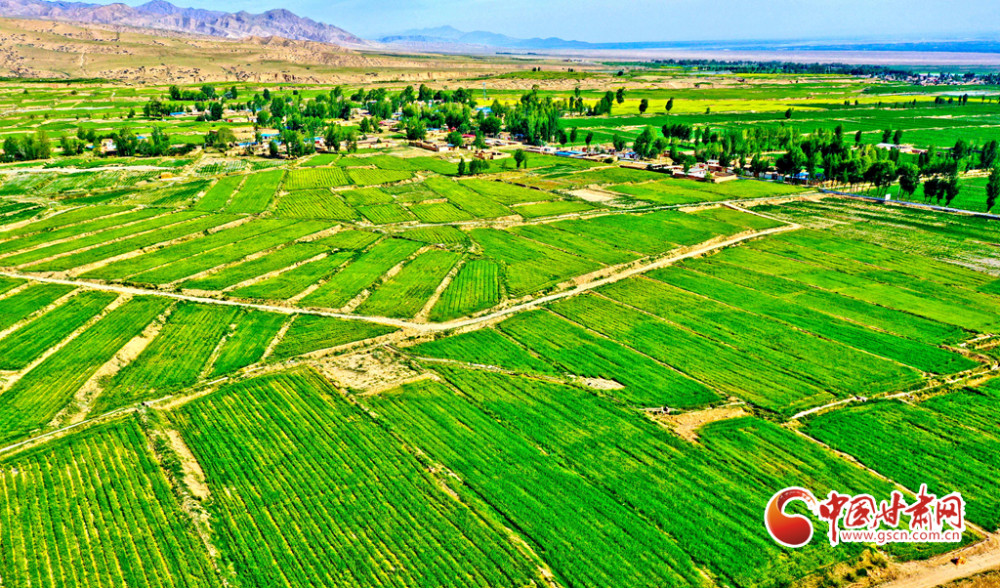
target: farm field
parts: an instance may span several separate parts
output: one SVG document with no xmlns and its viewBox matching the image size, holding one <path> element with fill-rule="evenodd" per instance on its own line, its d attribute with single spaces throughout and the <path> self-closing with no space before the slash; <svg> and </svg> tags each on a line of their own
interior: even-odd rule
<svg viewBox="0 0 1000 588">
<path fill-rule="evenodd" d="M 960 182 L 951 207 L 985 213 L 990 158 L 1000 121 L 1000 87 L 993 72 L 905 81 L 895 69 L 830 65 L 804 74 L 799 63 L 749 64 L 486 54 L 474 57 L 353 48 L 327 52 L 320 43 L 264 37 L 230 41 L 242 82 L 215 82 L 211 59 L 170 64 L 166 74 L 205 82 L 56 78 L 69 66 L 27 80 L 0 79 L 0 495 L 0 587 L 157 587 L 808 588 L 872 588 L 924 565 L 962 572 L 951 558 L 993 557 L 999 517 L 1000 223 L 990 215 L 931 210 L 831 192 L 900 196 L 898 172 L 886 181 L 850 165 L 917 166 L 922 186 L 907 199 L 922 204 L 929 179 Z M 828 543 L 828 525 L 798 503 L 785 511 L 808 516 L 816 533 L 805 548 L 783 547 L 761 523 L 773 495 L 798 486 L 822 500 L 832 492 L 886 499 L 897 489 L 911 502 L 923 483 L 937 496 L 961 492 L 970 526 L 956 543 Z M 92 46 L 86 61 L 105 63 L 109 34 L 134 51 L 138 32 L 96 29 L 99 38 L 64 35 L 61 21 L 31 34 L 64 38 L 61 51 L 38 48 L 40 57 Z M 193 34 L 162 49 L 167 52 L 207 42 Z M 47 136 L 49 152 L 31 151 Z"/>
</svg>

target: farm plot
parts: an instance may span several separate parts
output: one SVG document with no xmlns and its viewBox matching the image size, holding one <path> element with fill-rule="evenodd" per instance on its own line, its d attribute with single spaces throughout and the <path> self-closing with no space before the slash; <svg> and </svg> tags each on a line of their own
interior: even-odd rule
<svg viewBox="0 0 1000 588">
<path fill-rule="evenodd" d="M 173 310 L 159 334 L 136 359 L 123 368 L 104 388 L 94 406 L 96 412 L 106 412 L 128 404 L 163 396 L 168 392 L 180 389 L 194 384 L 238 312 L 236 308 L 200 305 L 182 302 Z"/>
<path fill-rule="evenodd" d="M 786 550 L 758 531 L 760 513 L 776 488 L 799 486 L 816 489 L 821 494 L 829 487 L 845 487 L 848 493 L 866 492 L 887 496 L 892 485 L 816 445 L 766 421 L 749 417 L 717 422 L 700 429 L 698 444 L 687 443 L 642 416 L 622 410 L 606 399 L 579 388 L 543 382 L 530 378 L 442 367 L 441 373 L 469 399 L 470 406 L 503 424 L 509 435 L 540 447 L 592 487 L 600 488 L 646 518 L 664 534 L 682 542 L 684 555 L 722 581 L 737 586 L 769 586 L 776 580 L 799 578 L 813 570 L 856 556 L 864 546 L 832 547 L 820 541 L 798 550 Z M 439 438 L 431 442 L 425 431 L 410 437 L 416 445 L 432 448 L 431 455 L 448 456 L 442 461 L 478 490 L 478 479 L 466 477 L 468 458 L 453 458 L 476 450 L 458 439 L 452 426 L 434 428 Z M 639 585 L 672 583 L 640 571 Z M 405 423 L 420 417 L 400 414 L 401 404 L 387 416 Z M 453 414 L 454 421 L 475 422 L 466 409 Z M 416 416 L 430 410 L 424 403 L 410 405 Z M 580 557 L 572 565 L 585 570 L 584 562 L 600 561 Z M 705 516 L 715 521 L 710 529 L 698 523 Z M 387 412 L 384 405 L 374 404 L 381 415 Z M 438 450 L 442 446 L 454 447 L 448 453 Z M 583 495 L 573 501 L 584 505 Z M 493 503 L 508 506 L 505 499 Z M 384 397 L 372 397 L 373 404 Z M 546 486 L 559 483 L 554 478 Z"/>
<path fill-rule="evenodd" d="M 753 289 L 747 288 L 705 275 L 697 273 L 700 263 L 685 264 L 685 269 L 675 267 L 651 273 L 651 277 L 677 287 L 738 308 L 785 322 L 794 327 L 881 357 L 931 373 L 944 374 L 957 372 L 976 367 L 977 363 L 955 352 L 950 352 L 935 346 L 859 326 L 816 310 L 811 310 Z"/>
<path fill-rule="evenodd" d="M 859 459 L 862 463 L 915 491 L 926 482 L 929 492 L 941 496 L 957 491 L 968 501 L 967 512 L 969 519 L 990 531 L 1000 528 L 1000 500 L 996 492 L 996 481 L 1000 473 L 1000 438 L 997 434 L 1000 424 L 995 409 L 1000 398 L 1000 391 L 995 383 L 977 390 L 967 389 L 936 397 L 917 405 L 889 401 L 849 407 L 824 414 L 809 421 L 805 432 Z"/>
<path fill-rule="evenodd" d="M 37 312 L 43 309 L 69 293 L 75 288 L 71 286 L 52 284 L 36 284 L 31 285 L 24 289 L 0 299 L 0 332 L 8 329 Z"/>
<path fill-rule="evenodd" d="M 494 366 L 521 373 L 541 373 L 550 374 L 556 371 L 553 365 L 532 355 L 527 349 L 493 328 L 485 328 L 439 339 L 407 348 L 406 352 L 420 359 L 430 358 L 451 360 L 479 366 Z"/>
<path fill-rule="evenodd" d="M 150 217 L 162 214 L 163 210 L 149 209 L 141 209 L 135 211 L 116 214 L 59 227 L 46 227 L 41 233 L 36 230 L 28 231 L 12 231 L 8 233 L 0 233 L 0 239 L 12 237 L 0 243 L 0 254 L 7 254 L 14 252 L 64 239 L 70 239 L 88 233 L 94 232 Z M 33 225 L 28 225 L 23 229 L 27 229 Z"/>
<path fill-rule="evenodd" d="M 295 221 L 272 219 L 265 219 L 248 222 L 187 241 L 175 244 L 143 254 L 139 256 L 110 263 L 83 274 L 84 278 L 107 279 L 122 279 L 173 263 L 182 262 L 195 255 L 201 255 L 230 244 L 257 237 L 293 224 Z"/>
<path fill-rule="evenodd" d="M 290 170 L 284 184 L 284 189 L 288 191 L 329 188 L 349 185 L 350 181 L 346 173 L 340 167 L 327 167 L 325 168 L 314 168 Z"/>
<path fill-rule="evenodd" d="M 214 214 L 179 222 L 163 228 L 157 229 L 138 235 L 111 242 L 55 259 L 40 262 L 25 268 L 31 271 L 65 271 L 94 264 L 162 243 L 166 243 L 179 238 L 198 235 L 204 232 L 228 224 L 238 218 L 234 216 Z"/>
<path fill-rule="evenodd" d="M 668 536 L 598 487 L 563 466 L 526 439 L 502 426 L 498 421 L 440 383 L 423 381 L 366 400 L 375 412 L 385 416 L 407 443 L 416 447 L 462 477 L 463 484 L 444 482 L 466 500 L 483 500 L 517 528 L 520 536 L 541 555 L 560 582 L 566 585 L 634 587 L 647 586 L 651 580 L 662 586 L 696 585 L 698 574 L 693 563 Z"/>
<path fill-rule="evenodd" d="M 419 203 L 411 205 L 409 209 L 414 215 L 422 221 L 428 223 L 446 223 L 463 221 L 473 219 L 472 215 L 465 211 L 457 208 L 449 202 L 433 202 L 429 203 Z"/>
<path fill-rule="evenodd" d="M 238 214 L 244 213 L 257 214 L 266 211 L 278 188 L 285 173 L 281 170 L 272 170 L 248 175 L 239 189 L 231 198 L 226 208 L 227 212 Z"/>
<path fill-rule="evenodd" d="M 547 245 L 554 248 L 608 265 L 616 265 L 629 262 L 639 258 L 640 254 L 620 248 L 600 240 L 560 229 L 556 224 L 543 224 L 539 225 L 525 225 L 512 228 L 510 232 L 522 237 Z"/>
<path fill-rule="evenodd" d="M 752 268 L 775 267 L 781 260 L 774 261 L 774 257 L 748 248 L 733 248 L 685 267 L 730 283 L 754 289 L 779 298 L 793 305 L 828 314 L 873 329 L 877 329 L 916 341 L 934 345 L 960 342 L 966 334 L 960 328 L 823 290 L 777 275 L 767 274 Z"/>
<path fill-rule="evenodd" d="M 198 536 L 194 533 L 172 489 L 147 448 L 149 441 L 132 421 L 93 428 L 50 443 L 41 451 L 34 451 L 0 460 L 0 526 L 4 547 L 0 552 L 0 573 L 10 586 L 156 586 L 162 588 L 203 588 L 224 586 Z"/>
<path fill-rule="evenodd" d="M 377 188 L 359 188 L 361 189 L 346 190 L 339 193 L 350 206 L 367 205 L 382 204 L 395 202 L 393 196 L 382 190 Z"/>
<path fill-rule="evenodd" d="M 315 586 L 423 586 L 521 586 L 541 583 L 536 562 L 528 559 L 493 519 L 483 519 L 442 492 L 425 467 L 374 419 L 339 396 L 339 392 L 313 372 L 294 372 L 249 380 L 185 406 L 176 419 L 187 442 L 205 470 L 214 498 L 210 508 L 226 561 L 231 561 L 237 580 L 246 585 L 303 587 Z M 260 500 L 264 496 L 280 496 L 281 500 Z"/>
<path fill-rule="evenodd" d="M 215 291 L 222 291 L 248 280 L 279 270 L 319 255 L 327 251 L 325 246 L 314 243 L 293 243 L 286 247 L 252 260 L 239 263 L 225 268 L 207 276 L 186 281 L 181 284 L 181 288 Z"/>
<path fill-rule="evenodd" d="M 558 195 L 548 192 L 526 188 L 501 182 L 472 179 L 462 181 L 460 185 L 471 189 L 491 199 L 508 206 L 516 204 L 544 201 L 555 199 Z"/>
<path fill-rule="evenodd" d="M 475 259 L 464 264 L 444 291 L 430 313 L 430 319 L 434 321 L 444 321 L 469 315 L 497 305 L 501 298 L 501 280 L 499 264 L 491 260 Z"/>
<path fill-rule="evenodd" d="M 362 250 L 374 243 L 380 238 L 379 234 L 374 232 L 353 230 L 341 230 L 335 234 L 315 241 L 315 243 L 324 245 L 333 249 L 344 250 Z"/>
<path fill-rule="evenodd" d="M 395 203 L 390 203 L 356 207 L 359 213 L 372 223 L 378 225 L 408 222 L 416 220 L 416 217 L 407 209 Z"/>
<path fill-rule="evenodd" d="M 367 322 L 352 320 L 345 320 L 313 315 L 299 315 L 294 318 L 290 327 L 284 337 L 274 350 L 274 358 L 280 360 L 331 348 L 384 335 L 393 332 L 394 328 Z"/>
<path fill-rule="evenodd" d="M 624 304 L 652 314 L 742 352 L 748 361 L 767 363 L 780 367 L 793 365 L 800 376 L 841 397 L 857 395 L 869 396 L 881 393 L 910 389 L 922 381 L 922 375 L 915 370 L 835 342 L 800 331 L 772 319 L 686 292 L 668 285 L 643 278 L 636 278 L 619 282 L 601 289 L 601 293 Z"/>
<path fill-rule="evenodd" d="M 509 216 L 514 214 L 509 208 L 474 191 L 465 187 L 462 183 L 438 177 L 433 177 L 426 180 L 424 184 L 439 196 L 446 199 L 459 208 L 478 218 L 493 218 Z"/>
<path fill-rule="evenodd" d="M 222 344 L 208 377 L 212 378 L 231 373 L 251 365 L 261 360 L 268 347 L 288 318 L 284 315 L 254 311 L 249 311 L 238 315 L 233 327 Z"/>
<path fill-rule="evenodd" d="M 633 183 L 664 179 L 663 175 L 655 172 L 618 167 L 611 167 L 580 172 L 553 174 L 547 177 L 557 179 L 569 189 L 578 189 L 593 185 L 600 185 Z"/>
<path fill-rule="evenodd" d="M 224 209 L 232 196 L 240 186 L 244 180 L 244 176 L 228 176 L 219 179 L 194 206 L 194 210 L 217 212 Z"/>
<path fill-rule="evenodd" d="M 572 200 L 555 200 L 548 202 L 544 202 L 515 207 L 514 210 L 520 215 L 526 218 L 530 219 L 542 217 L 587 212 L 595 209 L 594 207 L 582 201 Z"/>
<path fill-rule="evenodd" d="M 352 183 L 359 186 L 369 186 L 380 185 L 399 182 L 413 178 L 413 174 L 408 171 L 360 168 L 348 169 L 348 175 Z"/>
<path fill-rule="evenodd" d="M 83 249 L 98 246 L 109 242 L 184 222 L 199 218 L 203 213 L 188 211 L 181 211 L 151 218 L 108 229 L 89 235 L 61 242 L 46 245 L 3 258 L 0 263 L 12 266 L 21 266 L 64 255 Z"/>
<path fill-rule="evenodd" d="M 79 328 L 83 326 L 116 298 L 115 294 L 93 291 L 85 291 L 75 295 L 63 304 L 33 320 L 0 340 L 0 370 L 21 370 Z"/>
<path fill-rule="evenodd" d="M 354 256 L 352 252 L 338 252 L 304 264 L 266 280 L 234 290 L 232 294 L 238 297 L 259 299 L 282 300 L 291 298 L 299 294 L 317 282 L 327 278 L 335 273 L 349 260 Z"/>
<path fill-rule="evenodd" d="M 291 192 L 279 197 L 275 210 L 275 216 L 294 218 L 327 219 L 350 221 L 359 218 L 357 212 L 345 203 L 341 197 L 326 189 L 313 189 Z"/>
<path fill-rule="evenodd" d="M 400 239 L 386 239 L 362 255 L 301 301 L 302 306 L 311 306 L 333 308 L 339 308 L 344 306 L 364 290 L 368 288 L 387 272 L 421 248 L 421 243 Z"/>
<path fill-rule="evenodd" d="M 501 323 L 497 329 L 534 352 L 540 357 L 572 374 L 618 382 L 624 386 L 624 390 L 609 390 L 608 394 L 622 399 L 631 404 L 641 406 L 668 406 L 674 408 L 691 408 L 719 400 L 719 396 L 703 384 L 684 375 L 636 351 L 589 332 L 585 329 L 549 312 L 541 310 L 516 316 Z"/>
<path fill-rule="evenodd" d="M 425 227 L 404 231 L 397 234 L 401 237 L 430 244 L 439 244 L 443 245 L 458 244 L 466 245 L 471 241 L 467 233 L 450 225 L 444 225 L 435 227 Z"/>
<path fill-rule="evenodd" d="M 485 256 L 503 264 L 507 286 L 511 297 L 518 298 L 527 294 L 551 287 L 573 276 L 584 274 L 600 268 L 599 264 L 526 239 L 507 232 L 491 229 L 476 229 L 470 232 L 472 239 L 482 247 Z"/>
<path fill-rule="evenodd" d="M 370 297 L 358 308 L 358 312 L 371 315 L 404 318 L 412 317 L 418 313 L 451 269 L 461 258 L 460 254 L 442 250 L 431 250 L 420 255 L 403 267 L 401 271 L 376 288 Z"/>
<path fill-rule="evenodd" d="M 554 304 L 552 310 L 585 328 L 592 330 L 634 350 L 638 350 L 725 395 L 737 396 L 769 410 L 791 414 L 802 408 L 826 404 L 837 400 L 836 396 L 786 365 L 760 361 L 749 362 L 744 354 L 722 343 L 632 308 L 592 295 L 584 295 Z"/>
<path fill-rule="evenodd" d="M 120 348 L 137 335 L 158 315 L 166 309 L 170 302 L 154 297 L 142 297 L 133 299 L 109 313 L 77 337 L 33 368 L 0 396 L 0 439 L 7 441 L 23 436 L 46 425 L 72 401 L 74 395 L 93 374 L 116 354 Z"/>
<path fill-rule="evenodd" d="M 170 263 L 131 277 L 132 281 L 143 283 L 164 284 L 176 281 L 241 259 L 245 257 L 320 231 L 329 227 L 325 221 L 302 221 L 290 224 L 281 225 L 276 228 L 237 242 L 225 245 L 188 258 Z"/>
</svg>

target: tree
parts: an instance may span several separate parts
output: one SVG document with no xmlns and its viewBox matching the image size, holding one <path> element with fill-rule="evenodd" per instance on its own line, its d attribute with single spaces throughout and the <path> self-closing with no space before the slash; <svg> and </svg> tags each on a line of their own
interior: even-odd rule
<svg viewBox="0 0 1000 588">
<path fill-rule="evenodd" d="M 588 132 L 587 137 L 586 135 L 585 141 L 587 148 L 587 149 L 589 153 L 594 137 L 594 132 L 590 131 L 592 132 Z"/>
<path fill-rule="evenodd" d="M 786 176 L 798 173 L 807 163 L 807 159 L 801 147 L 795 146 L 788 151 L 776 160 L 775 164 L 779 173 Z"/>
<path fill-rule="evenodd" d="M 943 187 L 946 206 L 950 206 L 953 201 L 961 191 L 961 187 L 957 173 L 950 176 L 944 183 Z"/>
<path fill-rule="evenodd" d="M 465 158 L 460 158 L 458 165 L 457 171 L 457 175 L 462 176 L 466 175 L 466 163 L 464 159 Z"/>
<path fill-rule="evenodd" d="M 991 211 L 1000 195 L 1000 167 L 993 167 L 992 169 L 986 185 L 986 190 L 987 200 L 986 207 L 987 213 Z"/>
<path fill-rule="evenodd" d="M 518 169 L 522 167 L 522 166 L 526 167 L 527 163 L 527 154 L 523 149 L 519 149 L 514 152 L 513 157 L 515 162 Z"/>
<path fill-rule="evenodd" d="M 856 132 L 855 137 L 855 144 L 859 146 L 862 144 L 863 136 L 863 132 L 860 130 Z"/>
<path fill-rule="evenodd" d="M 791 119 L 793 114 L 793 110 L 790 108 L 786 110 L 785 114 L 785 118 L 787 119 Z"/>
<path fill-rule="evenodd" d="M 873 163 L 868 169 L 865 174 L 865 179 L 875 186 L 877 193 L 881 194 L 892 182 L 897 176 L 895 163 L 889 160 L 880 160 Z"/>
<path fill-rule="evenodd" d="M 619 88 L 615 94 L 615 98 L 616 102 L 620 105 L 624 103 L 626 90 L 623 88 Z"/>
<path fill-rule="evenodd" d="M 480 124 L 480 130 L 484 133 L 490 136 L 495 136 L 500 133 L 502 126 L 502 122 L 497 116 L 487 116 Z"/>
<path fill-rule="evenodd" d="M 900 145 L 902 144 L 903 132 L 902 130 L 896 130 L 893 136 L 893 143 L 896 145 Z"/>
<path fill-rule="evenodd" d="M 991 140 L 983 146 L 980 157 L 980 167 L 983 169 L 992 169 L 997 162 L 998 156 L 1000 153 L 1000 145 L 997 140 Z"/>
<path fill-rule="evenodd" d="M 269 151 L 269 155 L 274 158 L 278 157 L 280 153 L 280 149 L 278 143 L 273 139 L 269 142 L 268 147 Z"/>
<path fill-rule="evenodd" d="M 578 139 L 578 129 L 575 127 L 573 127 L 570 132 L 569 138 L 571 143 L 576 143 Z"/>
<path fill-rule="evenodd" d="M 920 171 L 918 167 L 912 163 L 904 163 L 897 168 L 897 175 L 899 179 L 900 192 L 908 198 L 912 196 L 920 186 Z"/>
<path fill-rule="evenodd" d="M 649 103 L 648 99 L 644 98 L 640 100 L 639 109 L 640 114 L 646 114 L 644 113 L 648 110 L 649 104 Z"/>
<path fill-rule="evenodd" d="M 484 150 L 486 147 L 485 138 L 482 132 L 480 131 L 475 134 L 475 138 L 473 142 L 473 146 L 478 150 Z"/>
<path fill-rule="evenodd" d="M 893 134 L 892 130 L 888 129 L 887 129 L 883 131 L 882 138 L 882 142 L 884 143 L 888 143 L 891 141 Z"/>
<path fill-rule="evenodd" d="M 667 113 L 669 114 L 672 110 L 674 106 L 674 98 L 669 98 L 666 104 L 665 108 Z"/>
<path fill-rule="evenodd" d="M 647 126 L 636 139 L 633 146 L 634 150 L 639 157 L 646 159 L 653 157 L 657 154 L 657 150 L 656 135 L 652 128 Z"/>
<path fill-rule="evenodd" d="M 612 139 L 613 146 L 616 152 L 620 152 L 624 151 L 627 146 L 627 142 L 626 139 L 617 134 L 615 134 Z"/>
<path fill-rule="evenodd" d="M 464 139 L 462 133 L 456 130 L 449 133 L 446 138 L 447 142 L 451 145 L 457 148 L 464 146 Z"/>
</svg>

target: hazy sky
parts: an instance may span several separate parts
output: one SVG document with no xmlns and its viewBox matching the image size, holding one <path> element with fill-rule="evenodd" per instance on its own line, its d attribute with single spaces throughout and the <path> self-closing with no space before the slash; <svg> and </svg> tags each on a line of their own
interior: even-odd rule
<svg viewBox="0 0 1000 588">
<path fill-rule="evenodd" d="M 517 37 L 551 36 L 595 42 L 768 39 L 831 37 L 934 38 L 961 35 L 978 35 L 1000 31 L 1000 0 L 620 0 L 616 1 L 584 0 L 281 0 L 173 0 L 177 4 L 218 10 L 260 12 L 280 7 L 317 20 L 336 25 L 367 38 L 418 28 L 451 25 L 463 30 L 487 30 Z M 126 0 L 129 5 L 141 4 L 144 0 Z"/>
</svg>

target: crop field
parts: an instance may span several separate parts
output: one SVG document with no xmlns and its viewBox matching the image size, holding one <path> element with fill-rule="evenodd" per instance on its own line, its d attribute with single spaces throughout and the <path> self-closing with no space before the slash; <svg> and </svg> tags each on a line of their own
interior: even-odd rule
<svg viewBox="0 0 1000 588">
<path fill-rule="evenodd" d="M 291 265 L 311 259 L 327 251 L 326 247 L 315 243 L 294 243 L 286 247 L 267 255 L 226 267 L 207 276 L 186 281 L 180 285 L 184 288 L 207 290 L 225 290 L 243 282 L 283 269 Z"/>
<path fill-rule="evenodd" d="M 22 370 L 49 349 L 83 326 L 117 298 L 114 294 L 94 291 L 77 293 L 63 304 L 37 318 L 0 340 L 0 370 Z"/>
<path fill-rule="evenodd" d="M 5 459 L 0 464 L 0 524 L 5 548 L 0 551 L 0 571 L 4 578 L 13 579 L 22 585 L 68 585 L 72 586 L 139 585 L 170 587 L 216 587 L 224 585 L 202 544 L 186 521 L 180 504 L 147 448 L 148 442 L 137 425 L 127 422 L 92 429 L 57 442 L 45 450 Z"/>
<path fill-rule="evenodd" d="M 484 259 L 477 259 L 466 262 L 444 290 L 440 298 L 431 311 L 431 319 L 437 321 L 444 321 L 475 313 L 492 307 L 499 303 L 501 297 L 500 265 L 493 261 Z"/>
<path fill-rule="evenodd" d="M 439 250 L 432 250 L 419 255 L 401 269 L 398 273 L 376 288 L 372 295 L 358 308 L 359 312 L 380 316 L 387 316 L 403 318 L 414 316 L 423 306 L 461 256 L 452 252 Z"/>
<path fill-rule="evenodd" d="M 278 300 L 282 300 L 294 297 L 304 291 L 312 285 L 327 278 L 337 272 L 354 255 L 349 252 L 338 252 L 300 265 L 271 278 L 234 290 L 233 295 L 240 297 Z"/>
<path fill-rule="evenodd" d="M 650 423 L 578 388 L 548 384 L 533 379 L 442 368 L 446 381 L 462 391 L 462 396 L 435 382 L 406 385 L 397 391 L 368 399 L 376 411 L 397 423 L 406 440 L 422 448 L 461 476 L 464 483 L 522 529 L 563 582 L 646 586 L 652 577 L 659 586 L 693 583 L 694 566 L 704 566 L 737 585 L 759 585 L 774 577 L 793 576 L 799 570 L 849 557 L 849 553 L 815 545 L 785 558 L 775 558 L 780 548 L 750 528 L 732 522 L 751 517 L 771 494 L 740 483 L 746 475 L 763 481 L 776 475 L 767 469 L 788 454 L 802 457 L 781 474 L 783 484 L 794 480 L 809 487 L 833 484 L 886 490 L 889 486 L 843 460 L 771 424 L 750 418 L 711 425 L 701 445 L 686 445 Z M 701 508 L 729 514 L 716 519 L 726 530 L 707 531 L 690 525 Z M 607 502 L 605 491 L 625 498 L 624 504 Z M 684 551 L 678 550 L 670 537 L 683 537 Z M 559 456 L 559 460 L 546 459 L 540 449 Z M 641 559 L 652 552 L 660 556 L 652 560 Z M 567 508 L 573 504 L 588 504 L 589 508 Z M 745 459 L 731 460 L 733 454 L 742 454 Z M 642 511 L 646 522 L 633 518 Z M 647 462 L 642 455 L 659 456 Z M 599 515 L 600 525 L 589 518 Z"/>
<path fill-rule="evenodd" d="M 103 412 L 140 401 L 162 396 L 169 391 L 189 386 L 197 381 L 199 375 L 236 315 L 236 309 L 229 309 L 225 312 L 206 306 L 182 303 L 173 309 L 162 329 L 137 358 L 116 375 L 104 388 L 94 408 L 97 412 Z"/>
<path fill-rule="evenodd" d="M 255 585 L 305 585 L 320 580 L 324 586 L 515 586 L 540 581 L 536 563 L 520 551 L 495 521 L 483 521 L 462 504 L 442 493 L 420 462 L 371 417 L 342 398 L 318 374 L 300 372 L 251 380 L 186 407 L 176 418 L 198 461 L 205 463 L 208 486 L 220 490 L 212 510 L 225 553 L 240 581 Z M 261 501 L 258 497 L 278 491 L 289 500 Z M 276 471 L 259 458 L 263 455 L 284 465 Z M 248 423 L 256 421 L 261 426 L 246 428 Z"/>
<path fill-rule="evenodd" d="M 414 176 L 409 171 L 359 168 L 349 169 L 348 174 L 352 183 L 359 186 L 370 186 L 394 183 L 410 179 Z"/>
<path fill-rule="evenodd" d="M 970 500 L 968 515 L 971 520 L 989 530 L 1000 528 L 995 482 L 1000 466 L 996 458 L 1000 440 L 997 436 L 1000 419 L 995 410 L 1000 393 L 995 382 L 978 389 L 966 389 L 936 397 L 916 405 L 894 402 L 872 403 L 826 414 L 809 421 L 806 432 L 835 448 L 857 457 L 863 463 L 908 486 L 916 487 L 926 482 L 930 492 L 942 495 L 958 490 Z"/>
<path fill-rule="evenodd" d="M 314 189 L 292 192 L 280 197 L 275 209 L 276 216 L 295 218 L 318 218 L 351 221 L 358 218 L 358 214 L 339 196 L 327 190 L 318 190 Z"/>
<path fill-rule="evenodd" d="M 343 170 L 337 167 L 324 167 L 289 171 L 284 183 L 284 189 L 290 191 L 336 187 L 350 185 L 350 180 Z"/>
<path fill-rule="evenodd" d="M 186 588 L 450 587 L 513 588 L 871 588 L 915 570 L 961 574 L 997 555 L 992 535 L 1000 529 L 1000 379 L 1000 223 L 994 218 L 842 194 L 900 196 L 898 171 L 917 164 L 920 181 L 958 182 L 952 207 L 984 213 L 1000 113 L 996 73 L 910 78 L 892 68 L 822 66 L 823 73 L 769 73 L 799 64 L 575 60 L 525 54 L 410 56 L 361 49 L 324 54 L 324 65 L 302 66 L 318 43 L 269 41 L 232 43 L 243 82 L 216 83 L 212 59 L 173 63 L 165 77 L 198 75 L 207 82 L 143 82 L 153 65 L 129 64 L 134 79 L 77 79 L 68 73 L 106 63 L 108 46 L 141 47 L 133 30 L 65 36 L 76 25 L 61 21 L 12 44 L 14 57 L 35 46 L 26 68 L 87 45 L 87 59 L 24 80 L 0 79 L 0 480 L 0 588 L 62 586 Z M 971 526 L 955 544 L 828 544 L 828 524 L 811 516 L 815 536 L 805 548 L 783 548 L 761 523 L 770 498 L 787 487 L 888 499 L 898 489 L 911 502 L 923 482 L 936 495 L 961 492 Z M 209 41 L 163 37 L 170 52 Z M 22 39 L 14 21 L 0 25 L 2 38 Z M 105 155 L 108 139 L 136 152 Z M 923 186 L 906 199 L 924 202 Z M 32 146 L 48 137 L 47 154 Z"/>
<path fill-rule="evenodd" d="M 244 180 L 241 186 L 231 198 L 226 208 L 227 213 L 248 213 L 253 214 L 260 213 L 266 210 L 271 202 L 282 180 L 284 172 L 277 170 L 272 170 L 249 175 Z"/>
<path fill-rule="evenodd" d="M 336 308 L 342 307 L 367 288 L 376 282 L 381 276 L 413 254 L 422 246 L 418 243 L 399 239 L 388 239 L 379 243 L 363 254 L 302 300 L 303 305 Z"/>
<path fill-rule="evenodd" d="M 42 428 L 67 407 L 83 384 L 123 346 L 140 332 L 169 305 L 164 300 L 154 297 L 143 297 L 130 300 L 107 314 L 91 327 L 33 367 L 21 378 L 6 390 L 0 399 L 0 422 L 2 433 L 0 439 L 8 441 Z"/>
</svg>

